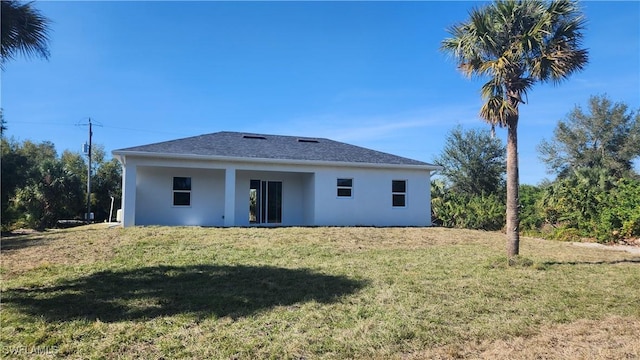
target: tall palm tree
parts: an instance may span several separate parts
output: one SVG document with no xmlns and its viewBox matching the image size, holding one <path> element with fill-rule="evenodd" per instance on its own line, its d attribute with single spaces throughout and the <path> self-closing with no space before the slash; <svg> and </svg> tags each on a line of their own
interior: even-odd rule
<svg viewBox="0 0 640 360">
<path fill-rule="evenodd" d="M 507 128 L 507 198 L 506 211 L 507 255 L 511 262 L 519 253 L 518 175 L 517 128 L 519 117 L 519 105 L 524 104 L 527 92 L 537 82 L 550 82 L 557 84 L 585 66 L 588 61 L 588 53 L 581 46 L 585 21 L 575 1 L 561 0 L 548 2 L 536 0 L 497 0 L 493 4 L 471 10 L 468 21 L 452 26 L 448 31 L 452 37 L 442 40 L 441 49 L 455 58 L 462 73 L 469 78 L 476 76 L 489 79 L 480 89 L 484 103 L 480 110 L 480 117 L 491 125 Z"/>
<path fill-rule="evenodd" d="M 6 61 L 14 58 L 18 52 L 27 57 L 39 56 L 45 59 L 49 59 L 49 52 L 48 45 L 49 41 L 48 32 L 48 27 L 50 20 L 41 14 L 38 10 L 33 7 L 31 2 L 23 4 L 17 1 L 7 0 L 2 0 L 0 11 L 0 33 L 1 35 L 0 64 L 3 68 Z"/>
</svg>

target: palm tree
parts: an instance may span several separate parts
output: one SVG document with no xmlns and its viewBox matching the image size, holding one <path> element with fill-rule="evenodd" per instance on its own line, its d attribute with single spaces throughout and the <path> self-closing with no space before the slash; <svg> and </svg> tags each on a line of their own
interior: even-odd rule
<svg viewBox="0 0 640 360">
<path fill-rule="evenodd" d="M 540 82 L 550 82 L 557 84 L 585 66 L 588 61 L 587 49 L 580 49 L 585 21 L 575 1 L 561 0 L 547 2 L 535 0 L 497 0 L 493 4 L 471 10 L 468 21 L 452 26 L 448 31 L 452 37 L 442 40 L 441 49 L 455 58 L 462 73 L 469 78 L 476 76 L 489 79 L 482 87 L 481 93 L 484 103 L 480 111 L 480 117 L 491 125 L 507 128 L 507 195 L 506 214 L 507 256 L 511 262 L 519 253 L 518 177 L 517 127 L 519 119 L 519 105 L 526 103 L 523 99 L 534 84 Z"/>
<path fill-rule="evenodd" d="M 9 0 L 2 0 L 0 9 L 1 17 L 0 21 L 1 47 L 0 52 L 1 64 L 3 68 L 6 61 L 14 58 L 18 52 L 27 57 L 38 56 L 45 59 L 49 59 L 49 53 L 48 44 L 49 40 L 48 33 L 48 25 L 50 21 L 36 9 L 32 7 L 32 3 L 21 4 L 20 2 Z"/>
</svg>

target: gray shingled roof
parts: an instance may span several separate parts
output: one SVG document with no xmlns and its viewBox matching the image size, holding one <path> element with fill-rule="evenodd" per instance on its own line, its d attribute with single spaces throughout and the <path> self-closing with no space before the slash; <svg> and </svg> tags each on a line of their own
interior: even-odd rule
<svg viewBox="0 0 640 360">
<path fill-rule="evenodd" d="M 233 132 L 219 132 L 152 144 L 114 150 L 113 154 L 142 153 L 172 155 L 191 155 L 221 157 L 289 160 L 304 161 L 319 161 L 405 165 L 434 166 L 427 163 L 369 149 L 323 138 L 314 138 L 274 135 L 253 134 Z"/>
</svg>

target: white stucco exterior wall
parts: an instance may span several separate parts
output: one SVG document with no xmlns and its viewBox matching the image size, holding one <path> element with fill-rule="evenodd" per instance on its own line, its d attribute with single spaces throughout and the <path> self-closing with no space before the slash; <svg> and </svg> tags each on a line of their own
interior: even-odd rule
<svg viewBox="0 0 640 360">
<path fill-rule="evenodd" d="M 223 170 L 164 167 L 155 167 L 139 166 L 137 172 L 137 181 L 135 221 L 135 225 L 185 225 L 224 226 L 224 183 L 225 179 Z M 191 177 L 191 206 L 173 206 L 173 177 Z"/>
<path fill-rule="evenodd" d="M 283 181 L 282 212 L 282 226 L 430 226 L 430 170 L 423 167 L 366 166 L 361 164 L 355 166 L 328 164 L 306 164 L 268 163 L 259 161 L 233 160 L 225 161 L 206 159 L 178 159 L 128 156 L 119 158 L 124 165 L 123 198 L 124 226 L 143 225 L 252 226 L 249 222 L 249 180 Z M 192 177 L 191 205 L 187 207 L 172 206 L 172 181 L 174 176 Z M 407 180 L 406 207 L 392 207 L 392 180 Z M 343 198 L 337 196 L 337 178 L 353 178 L 352 198 Z"/>
<path fill-rule="evenodd" d="M 317 200 L 315 206 L 315 225 L 398 226 L 430 226 L 430 177 L 428 172 L 392 169 L 367 169 L 329 168 L 320 170 L 316 174 L 316 180 L 315 195 Z M 403 180 L 407 181 L 406 207 L 392 207 L 392 180 Z M 353 178 L 352 197 L 337 197 L 337 178 Z"/>
</svg>

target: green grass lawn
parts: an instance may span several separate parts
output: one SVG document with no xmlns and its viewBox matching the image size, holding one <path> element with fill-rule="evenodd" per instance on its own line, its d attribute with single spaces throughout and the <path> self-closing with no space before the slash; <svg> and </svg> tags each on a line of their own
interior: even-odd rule
<svg viewBox="0 0 640 360">
<path fill-rule="evenodd" d="M 522 238 L 521 252 L 525 258 L 518 266 L 506 267 L 504 234 L 435 228 L 236 228 L 232 229 L 148 227 L 121 229 L 95 226 L 2 238 L 1 267 L 2 280 L 0 358 L 26 358 L 265 359 L 364 358 L 368 359 L 477 358 L 529 359 L 544 358 L 640 358 L 640 257 L 628 253 L 576 247 L 570 244 Z"/>
</svg>

